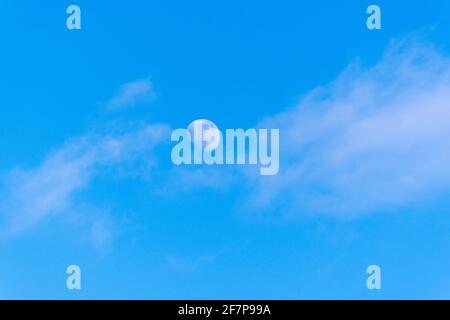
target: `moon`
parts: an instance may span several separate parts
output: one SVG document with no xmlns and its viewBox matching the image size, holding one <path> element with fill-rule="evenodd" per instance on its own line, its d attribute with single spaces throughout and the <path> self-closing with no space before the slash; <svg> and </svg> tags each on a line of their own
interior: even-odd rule
<svg viewBox="0 0 450 320">
<path fill-rule="evenodd" d="M 211 121 L 206 119 L 200 119 L 193 121 L 190 125 L 189 123 L 188 129 L 191 134 L 193 138 L 194 147 L 199 147 L 195 145 L 195 141 L 202 141 L 202 149 L 206 151 L 210 152 L 214 150 L 219 146 L 221 139 L 221 133 L 217 126 Z"/>
</svg>

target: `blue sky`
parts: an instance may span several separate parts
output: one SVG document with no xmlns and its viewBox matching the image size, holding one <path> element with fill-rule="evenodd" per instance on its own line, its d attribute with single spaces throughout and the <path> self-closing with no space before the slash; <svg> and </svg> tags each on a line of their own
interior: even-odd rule
<svg viewBox="0 0 450 320">
<path fill-rule="evenodd" d="M 446 1 L 252 1 L 78 1 L 3 1 L 0 5 L 1 60 L 0 175 L 0 298 L 115 299 L 337 299 L 450 298 L 450 221 L 449 208 L 450 172 L 447 168 L 450 127 L 450 3 Z M 170 159 L 170 132 L 203 117 L 223 128 L 279 127 L 281 171 L 276 177 L 260 177 L 232 167 L 174 167 Z M 382 8 L 382 31 L 369 31 L 366 27 L 366 7 L 374 2 Z M 66 27 L 66 7 L 72 3 L 82 7 L 82 31 L 69 31 Z M 67 265 L 78 264 L 82 271 L 82 291 L 68 291 L 65 286 Z M 383 290 L 367 291 L 365 269 L 372 264 L 381 265 Z"/>
</svg>

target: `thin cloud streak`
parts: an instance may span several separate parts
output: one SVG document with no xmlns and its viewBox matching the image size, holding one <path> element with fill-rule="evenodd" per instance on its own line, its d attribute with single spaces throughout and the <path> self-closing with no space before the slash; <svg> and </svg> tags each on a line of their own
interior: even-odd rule
<svg viewBox="0 0 450 320">
<path fill-rule="evenodd" d="M 148 79 L 143 79 L 130 82 L 125 84 L 120 87 L 118 93 L 106 103 L 107 107 L 113 109 L 123 109 L 134 105 L 141 102 L 148 102 L 154 100 L 156 97 L 151 81 Z"/>
<path fill-rule="evenodd" d="M 408 39 L 393 44 L 375 66 L 365 70 L 356 63 L 351 65 L 330 85 L 315 90 L 303 98 L 297 106 L 263 121 L 262 127 L 281 128 L 281 167 L 279 176 L 268 178 L 257 178 L 250 180 L 251 194 L 246 200 L 246 206 L 257 211 L 279 211 L 287 215 L 298 215 L 304 213 L 323 213 L 347 217 L 371 212 L 385 208 L 393 208 L 432 198 L 450 189 L 450 167 L 448 163 L 450 156 L 450 59 L 440 54 L 433 48 Z"/>
<path fill-rule="evenodd" d="M 69 141 L 59 148 L 48 154 L 38 167 L 30 169 L 14 169 L 7 175 L 2 194 L 3 204 L 1 210 L 5 223 L 5 233 L 10 234 L 16 234 L 25 231 L 53 215 L 62 213 L 71 209 L 73 196 L 78 192 L 87 188 L 102 167 L 117 166 L 126 163 L 140 160 L 148 162 L 153 158 L 152 150 L 165 139 L 169 130 L 166 125 L 155 125 L 146 125 L 135 130 L 118 135 L 104 135 L 88 134 L 79 138 Z"/>
</svg>

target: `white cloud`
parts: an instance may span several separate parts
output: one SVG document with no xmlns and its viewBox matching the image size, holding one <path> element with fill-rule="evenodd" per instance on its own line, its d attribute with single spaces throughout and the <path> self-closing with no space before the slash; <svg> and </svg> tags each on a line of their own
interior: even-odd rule
<svg viewBox="0 0 450 320">
<path fill-rule="evenodd" d="M 149 79 L 144 79 L 127 83 L 121 86 L 117 95 L 107 102 L 107 106 L 114 109 L 118 109 L 127 107 L 132 106 L 139 102 L 147 102 L 153 100 L 156 96 L 154 91 L 153 86 Z"/>
<path fill-rule="evenodd" d="M 51 215 L 60 213 L 71 209 L 73 195 L 77 192 L 86 188 L 101 168 L 141 159 L 148 161 L 153 158 L 151 152 L 156 145 L 168 135 L 168 128 L 163 125 L 147 125 L 131 131 L 116 136 L 89 134 L 67 142 L 63 146 L 48 154 L 40 165 L 32 169 L 16 169 L 10 172 L 1 195 L 3 203 L 1 211 L 6 220 L 7 233 L 18 233 L 27 229 L 42 221 Z M 102 230 L 103 234 L 107 234 L 104 229 L 105 223 L 93 227 Z M 101 242 L 106 239 L 96 239 Z"/>
<path fill-rule="evenodd" d="M 346 216 L 365 213 L 380 209 L 406 205 L 450 191 L 450 59 L 440 54 L 433 48 L 406 40 L 392 45 L 377 65 L 365 70 L 356 63 L 351 65 L 330 85 L 317 89 L 300 100 L 299 105 L 262 122 L 261 127 L 280 128 L 281 150 L 281 168 L 278 176 L 265 178 L 256 177 L 252 182 L 253 191 L 248 200 L 248 204 L 252 209 L 263 210 L 277 209 L 289 215 L 307 212 L 319 212 Z"/>
<path fill-rule="evenodd" d="M 103 214 L 94 221 L 93 222 L 90 228 L 89 237 L 89 241 L 97 248 L 106 248 L 110 246 L 112 242 L 113 236 L 115 233 L 115 227 L 113 222 L 110 216 L 106 214 Z"/>
</svg>

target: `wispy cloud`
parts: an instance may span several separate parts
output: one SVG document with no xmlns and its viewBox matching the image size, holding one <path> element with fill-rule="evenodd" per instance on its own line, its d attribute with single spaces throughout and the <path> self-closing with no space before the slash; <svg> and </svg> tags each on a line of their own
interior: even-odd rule
<svg viewBox="0 0 450 320">
<path fill-rule="evenodd" d="M 255 178 L 251 184 L 253 191 L 247 201 L 251 208 L 261 210 L 280 210 L 287 214 L 299 214 L 303 212 L 320 212 L 347 216 L 369 212 L 386 207 L 402 206 L 448 191 L 450 186 L 450 60 L 431 47 L 407 40 L 394 44 L 388 49 L 379 63 L 369 69 L 362 69 L 357 62 L 352 64 L 329 86 L 318 88 L 303 98 L 297 106 L 264 121 L 263 127 L 281 128 L 281 168 L 279 176 L 267 178 Z"/>
<path fill-rule="evenodd" d="M 166 262 L 169 267 L 170 268 L 180 272 L 188 273 L 192 273 L 197 271 L 206 265 L 210 265 L 217 259 L 218 255 L 206 255 L 194 258 L 183 256 L 175 255 L 166 257 Z"/>
<path fill-rule="evenodd" d="M 148 79 L 143 79 L 123 84 L 119 89 L 118 93 L 111 99 L 107 103 L 107 107 L 114 109 L 120 109 L 132 106 L 138 103 L 143 102 L 148 102 L 153 100 L 156 96 L 151 81 Z"/>
<path fill-rule="evenodd" d="M 88 241 L 94 245 L 96 249 L 108 247 L 111 245 L 113 237 L 116 232 L 114 223 L 111 218 L 109 214 L 103 214 L 96 219 L 91 224 L 88 236 Z"/>
<path fill-rule="evenodd" d="M 109 166 L 117 166 L 124 163 L 139 160 L 149 161 L 154 158 L 151 153 L 154 147 L 160 143 L 167 136 L 168 128 L 163 125 L 145 125 L 132 131 L 114 135 L 89 134 L 69 141 L 59 148 L 48 154 L 39 166 L 29 169 L 15 169 L 8 174 L 2 193 L 2 216 L 6 218 L 6 232 L 10 234 L 19 233 L 37 224 L 52 215 L 61 213 L 71 209 L 73 196 L 79 191 L 88 188 L 91 182 L 96 176 L 101 168 Z M 101 224 L 93 225 L 94 230 L 101 231 L 106 236 L 104 218 Z M 95 240 L 100 243 L 105 240 L 103 236 Z"/>
</svg>

